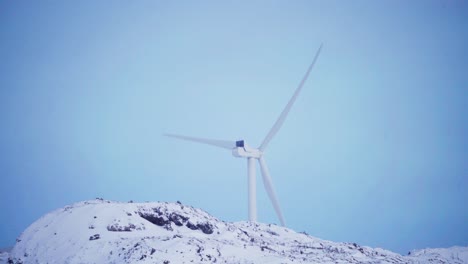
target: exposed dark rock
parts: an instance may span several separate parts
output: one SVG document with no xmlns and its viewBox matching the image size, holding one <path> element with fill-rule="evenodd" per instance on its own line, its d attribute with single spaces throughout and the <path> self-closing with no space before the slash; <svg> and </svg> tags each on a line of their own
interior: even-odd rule
<svg viewBox="0 0 468 264">
<path fill-rule="evenodd" d="M 213 232 L 213 227 L 210 223 L 206 222 L 208 223 L 200 224 L 197 225 L 200 230 L 202 230 L 203 233 L 208 234 L 212 234 Z"/>
<path fill-rule="evenodd" d="M 94 235 L 89 237 L 89 239 L 90 241 L 100 239 L 100 234 L 96 234 Z"/>
<path fill-rule="evenodd" d="M 239 229 L 247 236 L 249 236 L 248 232 L 244 231 L 245 230 Z"/>
<path fill-rule="evenodd" d="M 355 248 L 359 250 L 360 252 L 364 254 L 364 249 L 362 247 L 355 243 L 352 243 L 352 244 L 354 247 Z"/>
<path fill-rule="evenodd" d="M 275 250 L 267 246 L 261 246 L 261 251 L 264 251 L 266 249 L 273 252 L 277 252 Z"/>
<path fill-rule="evenodd" d="M 147 214 L 141 213 L 139 215 L 143 218 L 156 225 L 160 226 L 164 226 L 171 223 L 170 222 L 170 221 L 165 219 L 162 217 L 156 216 L 151 214 Z"/>
<path fill-rule="evenodd" d="M 172 213 L 169 218 L 169 220 L 173 222 L 176 226 L 181 226 L 183 225 L 182 221 L 183 221 L 180 216 L 180 215 L 173 213 Z"/>
<path fill-rule="evenodd" d="M 163 228 L 169 231 L 173 231 L 173 229 L 170 221 L 169 223 L 164 225 Z"/>
<path fill-rule="evenodd" d="M 181 226 L 190 218 L 177 214 L 178 213 L 173 213 L 169 216 L 169 220 L 173 222 L 176 226 Z"/>
<path fill-rule="evenodd" d="M 117 223 L 116 223 L 112 225 L 108 225 L 107 228 L 108 231 L 117 232 L 131 232 L 131 231 L 136 229 L 136 227 L 135 225 L 130 223 L 129 225 L 125 226 L 121 226 Z"/>
<path fill-rule="evenodd" d="M 197 247 L 197 253 L 200 254 L 204 249 L 204 248 L 198 245 L 197 244 L 198 249 Z"/>
<path fill-rule="evenodd" d="M 199 228 L 197 227 L 199 226 L 195 225 L 189 221 L 186 223 L 186 225 L 187 227 L 192 230 L 196 230 Z"/>
<path fill-rule="evenodd" d="M 159 216 L 163 215 L 163 213 L 160 208 L 156 207 L 157 208 L 153 208 L 153 211 L 157 213 Z"/>
<path fill-rule="evenodd" d="M 273 231 L 269 230 L 267 230 L 268 233 L 275 236 L 279 236 L 279 234 Z"/>
</svg>

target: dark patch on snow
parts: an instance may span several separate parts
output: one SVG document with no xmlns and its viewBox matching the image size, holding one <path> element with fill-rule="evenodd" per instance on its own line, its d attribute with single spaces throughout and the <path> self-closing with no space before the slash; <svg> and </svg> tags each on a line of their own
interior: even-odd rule
<svg viewBox="0 0 468 264">
<path fill-rule="evenodd" d="M 249 232 L 243 231 L 245 230 L 239 229 L 248 237 L 250 237 L 248 233 Z"/>
<path fill-rule="evenodd" d="M 101 239 L 100 238 L 100 234 L 96 234 L 94 235 L 89 237 L 89 239 L 90 241 L 95 240 Z"/>
<path fill-rule="evenodd" d="M 162 217 L 157 216 L 150 214 L 141 213 L 138 215 L 143 218 L 156 225 L 160 226 L 164 226 L 171 223 L 170 222 L 170 221 L 165 219 Z"/>
<path fill-rule="evenodd" d="M 196 230 L 199 228 L 197 227 L 199 226 L 195 225 L 189 221 L 188 221 L 186 225 L 186 227 L 187 227 L 192 230 Z"/>
<path fill-rule="evenodd" d="M 261 251 L 264 251 L 266 249 L 272 252 L 277 252 L 275 250 L 267 246 L 261 246 Z"/>
<path fill-rule="evenodd" d="M 204 249 L 204 248 L 198 245 L 197 246 L 197 253 L 200 254 Z"/>
<path fill-rule="evenodd" d="M 209 223 L 208 222 L 203 224 L 198 224 L 197 226 L 203 233 L 208 234 L 212 234 L 213 232 L 213 226 Z"/>
<path fill-rule="evenodd" d="M 274 236 L 279 236 L 279 234 L 271 230 L 267 230 L 267 234 L 268 233 Z"/>
<path fill-rule="evenodd" d="M 176 213 L 171 213 L 169 217 L 169 220 L 175 224 L 177 226 L 182 226 L 183 224 L 184 223 L 188 221 L 188 217 L 183 216 Z"/>
<path fill-rule="evenodd" d="M 117 232 L 131 232 L 131 231 L 136 229 L 136 227 L 135 225 L 130 223 L 129 225 L 124 226 L 120 226 L 120 225 L 116 223 L 114 224 L 106 226 L 108 231 Z"/>
<path fill-rule="evenodd" d="M 355 248 L 363 254 L 364 254 L 364 249 L 362 247 L 355 243 L 352 243 L 353 247 Z"/>
<path fill-rule="evenodd" d="M 188 228 L 192 230 L 200 230 L 206 234 L 212 234 L 214 230 L 214 226 L 208 222 L 202 223 L 196 223 L 189 221 L 189 217 L 173 212 L 169 212 L 163 208 L 159 207 L 152 208 L 152 212 L 138 212 L 139 216 L 152 223 L 158 226 L 165 228 L 166 230 L 173 231 L 172 222 L 176 226 L 180 227 L 185 225 Z"/>
<path fill-rule="evenodd" d="M 171 224 L 169 221 L 169 223 L 163 226 L 163 228 L 169 231 L 173 231 L 173 229 Z"/>
<path fill-rule="evenodd" d="M 153 208 L 153 211 L 157 213 L 159 216 L 163 215 L 163 213 L 160 208 Z"/>
</svg>

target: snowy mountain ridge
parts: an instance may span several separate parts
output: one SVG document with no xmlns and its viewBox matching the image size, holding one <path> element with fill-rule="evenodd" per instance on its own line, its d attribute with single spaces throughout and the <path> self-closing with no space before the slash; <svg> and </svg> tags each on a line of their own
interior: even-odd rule
<svg viewBox="0 0 468 264">
<path fill-rule="evenodd" d="M 230 223 L 219 220 L 202 210 L 178 203 L 153 202 L 149 203 L 123 203 L 97 199 L 73 204 L 47 214 L 36 221 L 23 232 L 11 252 L 0 255 L 0 263 L 160 263 L 164 264 L 185 263 L 468 263 L 468 247 L 455 247 L 444 249 L 429 249 L 412 251 L 407 257 L 383 249 L 366 247 L 351 243 L 339 243 L 320 239 L 279 226 L 259 223 L 242 222 Z"/>
</svg>

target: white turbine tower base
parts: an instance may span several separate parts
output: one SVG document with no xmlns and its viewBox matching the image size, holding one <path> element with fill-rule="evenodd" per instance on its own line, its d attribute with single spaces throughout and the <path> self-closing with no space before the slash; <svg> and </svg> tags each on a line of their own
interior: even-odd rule
<svg viewBox="0 0 468 264">
<path fill-rule="evenodd" d="M 248 159 L 247 157 L 248 167 L 248 213 L 249 221 L 256 222 L 257 220 L 257 216 L 256 195 L 256 173 L 255 158 L 249 157 Z"/>
<path fill-rule="evenodd" d="M 285 222 L 277 197 L 267 165 L 263 157 L 264 152 L 272 138 L 274 137 L 281 127 L 307 79 L 322 49 L 322 44 L 316 53 L 312 63 L 307 70 L 305 75 L 286 106 L 261 144 L 258 148 L 253 148 L 247 145 L 244 140 L 234 141 L 219 140 L 200 138 L 171 134 L 164 134 L 167 136 L 179 139 L 201 143 L 232 150 L 232 154 L 236 157 L 247 158 L 248 189 L 248 217 L 250 222 L 257 222 L 256 188 L 256 167 L 255 162 L 258 160 L 263 181 L 264 186 L 280 222 L 282 226 L 285 226 Z"/>
</svg>

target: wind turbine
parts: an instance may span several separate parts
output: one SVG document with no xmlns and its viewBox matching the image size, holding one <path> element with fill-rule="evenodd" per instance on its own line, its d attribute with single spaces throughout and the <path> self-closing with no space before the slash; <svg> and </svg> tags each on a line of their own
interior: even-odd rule
<svg viewBox="0 0 468 264">
<path fill-rule="evenodd" d="M 248 209 L 249 221 L 256 222 L 257 218 L 256 191 L 256 174 L 255 160 L 258 160 L 260 167 L 264 186 L 271 201 L 282 226 L 285 226 L 285 221 L 275 192 L 270 174 L 263 155 L 269 143 L 279 130 L 283 124 L 292 106 L 297 98 L 313 67 L 319 55 L 322 48 L 322 44 L 316 53 L 312 63 L 307 70 L 305 75 L 286 106 L 272 127 L 260 146 L 257 148 L 250 147 L 244 140 L 232 141 L 210 139 L 185 136 L 173 134 L 165 134 L 165 136 L 190 141 L 206 144 L 227 149 L 232 151 L 233 156 L 247 159 L 248 175 Z"/>
</svg>

